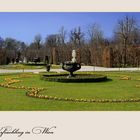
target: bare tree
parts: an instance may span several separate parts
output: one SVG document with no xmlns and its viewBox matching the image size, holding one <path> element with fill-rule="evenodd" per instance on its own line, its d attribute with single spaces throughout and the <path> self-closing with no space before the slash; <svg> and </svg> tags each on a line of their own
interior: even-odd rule
<svg viewBox="0 0 140 140">
<path fill-rule="evenodd" d="M 56 47 L 60 46 L 61 43 L 59 34 L 52 34 L 48 36 L 47 37 L 45 42 L 47 42 L 45 44 L 50 47 Z"/>
<path fill-rule="evenodd" d="M 87 31 L 88 35 L 90 44 L 93 45 L 97 46 L 102 45 L 104 41 L 103 32 L 101 29 L 101 27 L 97 24 L 95 23 L 90 25 L 89 26 Z"/>
<path fill-rule="evenodd" d="M 38 59 L 39 55 L 38 57 L 39 53 L 39 50 L 41 46 L 41 42 L 42 38 L 40 34 L 37 34 L 34 39 L 34 41 L 36 49 L 36 56 Z"/>
<path fill-rule="evenodd" d="M 66 37 L 66 33 L 67 33 L 64 27 L 65 26 L 62 26 L 59 31 L 59 32 L 60 45 L 63 46 L 65 43 Z"/>
<path fill-rule="evenodd" d="M 76 28 L 72 30 L 71 29 L 70 36 L 70 42 L 76 46 L 77 48 L 77 46 L 81 46 L 81 45 L 84 41 L 84 33 L 81 32 L 81 28 L 79 27 L 77 28 Z"/>
<path fill-rule="evenodd" d="M 133 44 L 135 41 L 136 43 L 137 35 L 138 37 L 138 33 L 137 31 L 139 30 L 136 19 L 134 17 L 126 16 L 122 19 L 118 20 L 118 21 L 114 34 L 115 32 L 115 37 L 117 41 L 117 43 L 119 43 L 123 45 L 124 49 L 124 66 L 126 65 L 127 51 L 127 46 Z"/>
</svg>

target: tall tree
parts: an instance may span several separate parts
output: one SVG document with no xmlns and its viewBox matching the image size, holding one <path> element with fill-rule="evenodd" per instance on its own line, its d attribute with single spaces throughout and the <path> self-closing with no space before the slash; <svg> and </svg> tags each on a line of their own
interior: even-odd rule
<svg viewBox="0 0 140 140">
<path fill-rule="evenodd" d="M 70 36 L 70 42 L 76 46 L 76 47 L 79 46 L 77 47 L 81 46 L 81 45 L 84 41 L 84 33 L 82 32 L 80 27 L 76 28 L 72 30 L 71 29 Z"/>
<path fill-rule="evenodd" d="M 136 19 L 133 17 L 131 17 L 127 15 L 125 17 L 119 20 L 118 21 L 117 25 L 115 29 L 114 35 L 116 40 L 117 40 L 117 44 L 119 44 L 119 43 L 123 45 L 124 49 L 124 66 L 126 65 L 127 51 L 127 49 L 128 45 L 132 45 L 133 43 L 137 42 L 138 37 L 136 37 L 140 35 L 138 35 L 139 33 L 139 29 Z"/>
<path fill-rule="evenodd" d="M 14 63 L 14 60 L 18 57 L 18 53 L 20 49 L 20 48 L 19 44 L 17 40 L 12 38 L 6 38 L 4 44 L 4 46 L 6 50 L 7 55 L 11 60 L 12 58 Z"/>
<path fill-rule="evenodd" d="M 34 41 L 36 48 L 36 56 L 38 59 L 39 55 L 39 50 L 41 46 L 41 42 L 42 38 L 40 34 L 37 34 L 34 39 Z"/>
<path fill-rule="evenodd" d="M 60 44 L 62 47 L 65 43 L 66 39 L 66 33 L 67 33 L 64 27 L 62 26 L 59 31 L 59 36 Z"/>
<path fill-rule="evenodd" d="M 96 23 L 89 25 L 87 32 L 88 34 L 90 44 L 93 45 L 98 46 L 103 44 L 104 40 L 103 31 L 101 29 L 100 25 L 99 25 Z"/>
<path fill-rule="evenodd" d="M 47 46 L 52 47 L 56 47 L 60 46 L 61 43 L 59 34 L 52 34 L 48 36 L 47 35 L 46 41 L 45 41 Z"/>
<path fill-rule="evenodd" d="M 0 38 L 0 47 L 1 49 L 4 45 L 4 40 L 1 36 Z"/>
</svg>

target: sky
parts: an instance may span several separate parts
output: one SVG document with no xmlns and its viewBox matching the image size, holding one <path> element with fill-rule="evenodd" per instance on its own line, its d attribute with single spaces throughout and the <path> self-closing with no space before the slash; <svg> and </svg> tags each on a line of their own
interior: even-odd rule
<svg viewBox="0 0 140 140">
<path fill-rule="evenodd" d="M 14 12 L 16 13 L 10 12 L 5 12 L 7 13 L 0 12 L 0 36 L 5 39 L 7 37 L 11 37 L 29 44 L 30 43 L 34 40 L 35 35 L 40 34 L 41 34 L 43 40 L 44 39 L 45 39 L 47 35 L 52 34 L 58 33 L 61 27 L 64 26 L 68 33 L 73 28 L 81 26 L 82 30 L 85 32 L 89 25 L 95 23 L 99 24 L 104 33 L 104 37 L 110 38 L 117 23 L 118 19 L 122 19 L 125 15 L 129 15 L 134 17 L 136 18 L 138 23 L 140 23 L 140 12 L 135 13 L 135 12 L 128 13 L 120 12 L 77 12 L 79 13 L 73 12 L 22 12 Z"/>
</svg>

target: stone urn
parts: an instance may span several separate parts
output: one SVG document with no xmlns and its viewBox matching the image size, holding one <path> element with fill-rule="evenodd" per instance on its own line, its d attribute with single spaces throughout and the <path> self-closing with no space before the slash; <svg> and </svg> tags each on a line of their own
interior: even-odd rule
<svg viewBox="0 0 140 140">
<path fill-rule="evenodd" d="M 73 72 L 79 70 L 81 67 L 80 63 L 69 61 L 65 61 L 67 62 L 62 63 L 62 69 L 67 71 L 70 72 L 70 73 L 68 77 L 74 77 L 74 76 Z"/>
</svg>

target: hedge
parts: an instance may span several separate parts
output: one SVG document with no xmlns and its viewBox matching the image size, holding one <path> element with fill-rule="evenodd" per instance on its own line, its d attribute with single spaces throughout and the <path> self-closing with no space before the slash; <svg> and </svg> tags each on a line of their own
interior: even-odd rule
<svg viewBox="0 0 140 140">
<path fill-rule="evenodd" d="M 52 74 L 54 75 L 50 74 L 51 75 L 44 74 L 46 75 L 42 75 L 41 78 L 43 80 L 49 81 L 60 82 L 68 82 L 66 83 L 70 82 L 74 83 L 75 82 L 100 82 L 109 80 L 107 78 L 107 77 L 108 76 L 96 74 L 75 74 L 75 76 L 73 77 L 68 77 L 68 75 L 66 74 Z"/>
</svg>

